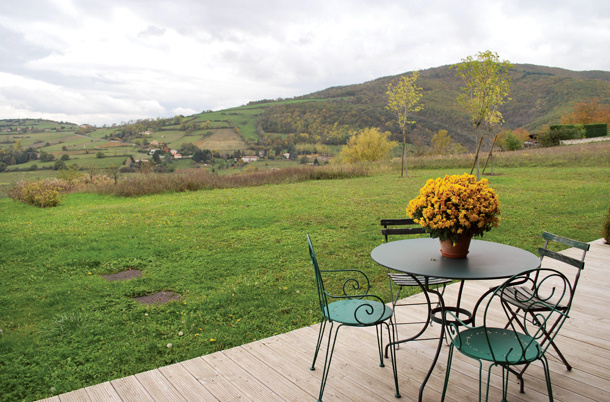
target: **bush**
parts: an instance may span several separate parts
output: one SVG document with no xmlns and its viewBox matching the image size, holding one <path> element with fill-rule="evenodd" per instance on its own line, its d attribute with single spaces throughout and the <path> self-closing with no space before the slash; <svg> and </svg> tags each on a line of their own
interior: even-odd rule
<svg viewBox="0 0 610 402">
<path fill-rule="evenodd" d="M 22 202 L 43 208 L 48 207 L 55 207 L 61 202 L 62 193 L 66 191 L 67 186 L 62 180 L 54 179 L 45 179 L 47 180 L 33 181 L 19 181 L 12 184 L 7 193 L 13 200 Z"/>
<path fill-rule="evenodd" d="M 96 158 L 101 159 L 105 157 L 105 154 L 103 152 L 99 151 L 96 154 Z"/>
<path fill-rule="evenodd" d="M 504 140 L 504 146 L 505 150 L 509 151 L 513 151 L 518 150 L 523 148 L 523 141 L 520 140 L 513 132 L 509 132 Z"/>
<path fill-rule="evenodd" d="M 608 124 L 604 123 L 600 123 L 598 124 L 585 124 L 584 127 L 586 131 L 585 136 L 586 138 L 590 138 L 607 136 L 608 134 Z"/>
<path fill-rule="evenodd" d="M 566 140 L 584 138 L 584 130 L 581 125 L 569 126 L 571 125 L 555 125 L 557 126 L 552 126 L 546 131 L 540 134 L 538 138 L 542 146 L 547 147 L 558 146 L 562 140 Z"/>
<path fill-rule="evenodd" d="M 58 170 L 65 169 L 67 168 L 65 162 L 61 160 L 57 160 L 59 161 L 56 161 L 53 167 L 54 170 Z"/>
</svg>

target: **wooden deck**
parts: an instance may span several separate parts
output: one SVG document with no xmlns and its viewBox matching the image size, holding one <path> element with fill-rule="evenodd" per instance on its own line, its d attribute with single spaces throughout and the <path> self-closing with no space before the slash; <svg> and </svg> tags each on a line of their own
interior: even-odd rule
<svg viewBox="0 0 610 402">
<path fill-rule="evenodd" d="M 316 371 L 309 370 L 319 327 L 315 325 L 212 354 L 67 393 L 44 400 L 53 402 L 82 401 L 211 401 L 244 400 L 265 401 L 296 400 L 301 401 L 316 400 L 318 393 L 323 361 L 318 362 Z M 610 315 L 604 314 L 610 305 L 610 246 L 598 241 L 592 242 L 570 316 L 556 342 L 574 368 L 568 372 L 560 362 L 549 358 L 554 396 L 557 401 L 610 401 Z M 395 401 L 391 366 L 379 367 L 376 353 L 374 329 L 342 328 L 339 334 L 330 374 L 324 396 L 325 400 Z M 437 341 L 420 341 L 402 345 L 398 351 L 399 383 L 402 400 L 416 400 L 420 383 L 424 377 L 436 347 Z M 447 400 L 457 401 L 476 400 L 478 391 L 478 367 L 475 361 L 464 357 L 455 352 Z M 508 400 L 535 401 L 548 401 L 542 366 L 536 362 L 527 371 L 525 377 L 525 393 L 520 395 L 518 382 L 511 376 Z M 424 394 L 425 401 L 440 401 L 448 349 L 445 345 Z M 464 305 L 469 306 L 491 285 L 499 282 L 466 282 Z M 499 369 L 495 369 L 492 378 L 491 400 L 501 400 Z M 417 313 L 416 309 L 402 307 L 397 309 L 398 318 L 405 321 Z M 458 287 L 453 285 L 447 289 L 446 300 L 452 301 Z M 580 251 L 571 249 L 564 254 L 579 256 Z M 440 330 L 436 324 L 431 331 L 436 335 Z"/>
</svg>

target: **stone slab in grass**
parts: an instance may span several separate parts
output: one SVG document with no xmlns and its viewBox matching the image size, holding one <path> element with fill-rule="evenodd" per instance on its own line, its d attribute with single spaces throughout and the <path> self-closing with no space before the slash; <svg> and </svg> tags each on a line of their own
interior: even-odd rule
<svg viewBox="0 0 610 402">
<path fill-rule="evenodd" d="M 144 304 L 150 304 L 157 305 L 167 303 L 171 301 L 176 301 L 180 300 L 181 296 L 172 292 L 161 291 L 157 293 L 139 297 L 133 298 L 138 302 Z"/>
<path fill-rule="evenodd" d="M 132 269 L 112 274 L 102 276 L 108 281 L 122 281 L 139 278 L 142 276 L 142 272 L 139 270 Z"/>
</svg>

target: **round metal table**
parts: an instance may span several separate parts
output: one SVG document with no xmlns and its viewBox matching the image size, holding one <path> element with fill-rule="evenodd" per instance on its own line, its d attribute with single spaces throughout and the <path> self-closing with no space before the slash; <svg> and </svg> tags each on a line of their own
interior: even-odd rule
<svg viewBox="0 0 610 402">
<path fill-rule="evenodd" d="M 422 400 L 424 388 L 438 359 L 444 338 L 445 326 L 443 320 L 436 317 L 434 313 L 440 313 L 444 316 L 443 311 L 448 310 L 464 314 L 468 317 L 464 322 L 469 322 L 472 318 L 469 312 L 460 307 L 460 302 L 463 286 L 465 280 L 487 280 L 508 278 L 525 271 L 538 268 L 540 264 L 539 257 L 528 251 L 515 247 L 498 243 L 472 239 L 467 257 L 462 259 L 445 258 L 441 255 L 439 240 L 430 238 L 418 238 L 416 239 L 402 240 L 385 243 L 375 248 L 371 253 L 372 259 L 377 263 L 389 269 L 417 276 L 424 277 L 425 282 L 420 284 L 423 291 L 436 294 L 439 299 L 440 307 L 434 308 L 429 306 L 432 320 L 441 323 L 441 333 L 436 353 L 426 377 L 420 388 L 419 399 Z M 428 286 L 428 279 L 433 277 L 454 279 L 462 281 L 460 287 L 456 306 L 446 306 L 441 292 Z"/>
</svg>

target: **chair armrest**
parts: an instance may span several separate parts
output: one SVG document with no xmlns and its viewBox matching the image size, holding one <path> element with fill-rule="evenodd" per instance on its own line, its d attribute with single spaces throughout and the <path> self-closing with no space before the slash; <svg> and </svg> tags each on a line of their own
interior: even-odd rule
<svg viewBox="0 0 610 402">
<path fill-rule="evenodd" d="M 338 293 L 333 293 L 327 290 L 327 295 L 333 298 L 361 298 L 369 294 L 370 288 L 371 287 L 369 277 L 363 272 L 356 269 L 334 269 L 332 270 L 320 270 L 320 272 L 326 274 L 327 279 L 332 281 L 329 287 Z M 333 280 L 334 274 L 344 274 L 349 273 L 355 274 L 355 276 L 346 278 L 343 276 Z M 328 288 L 326 284 L 324 288 Z"/>
</svg>

